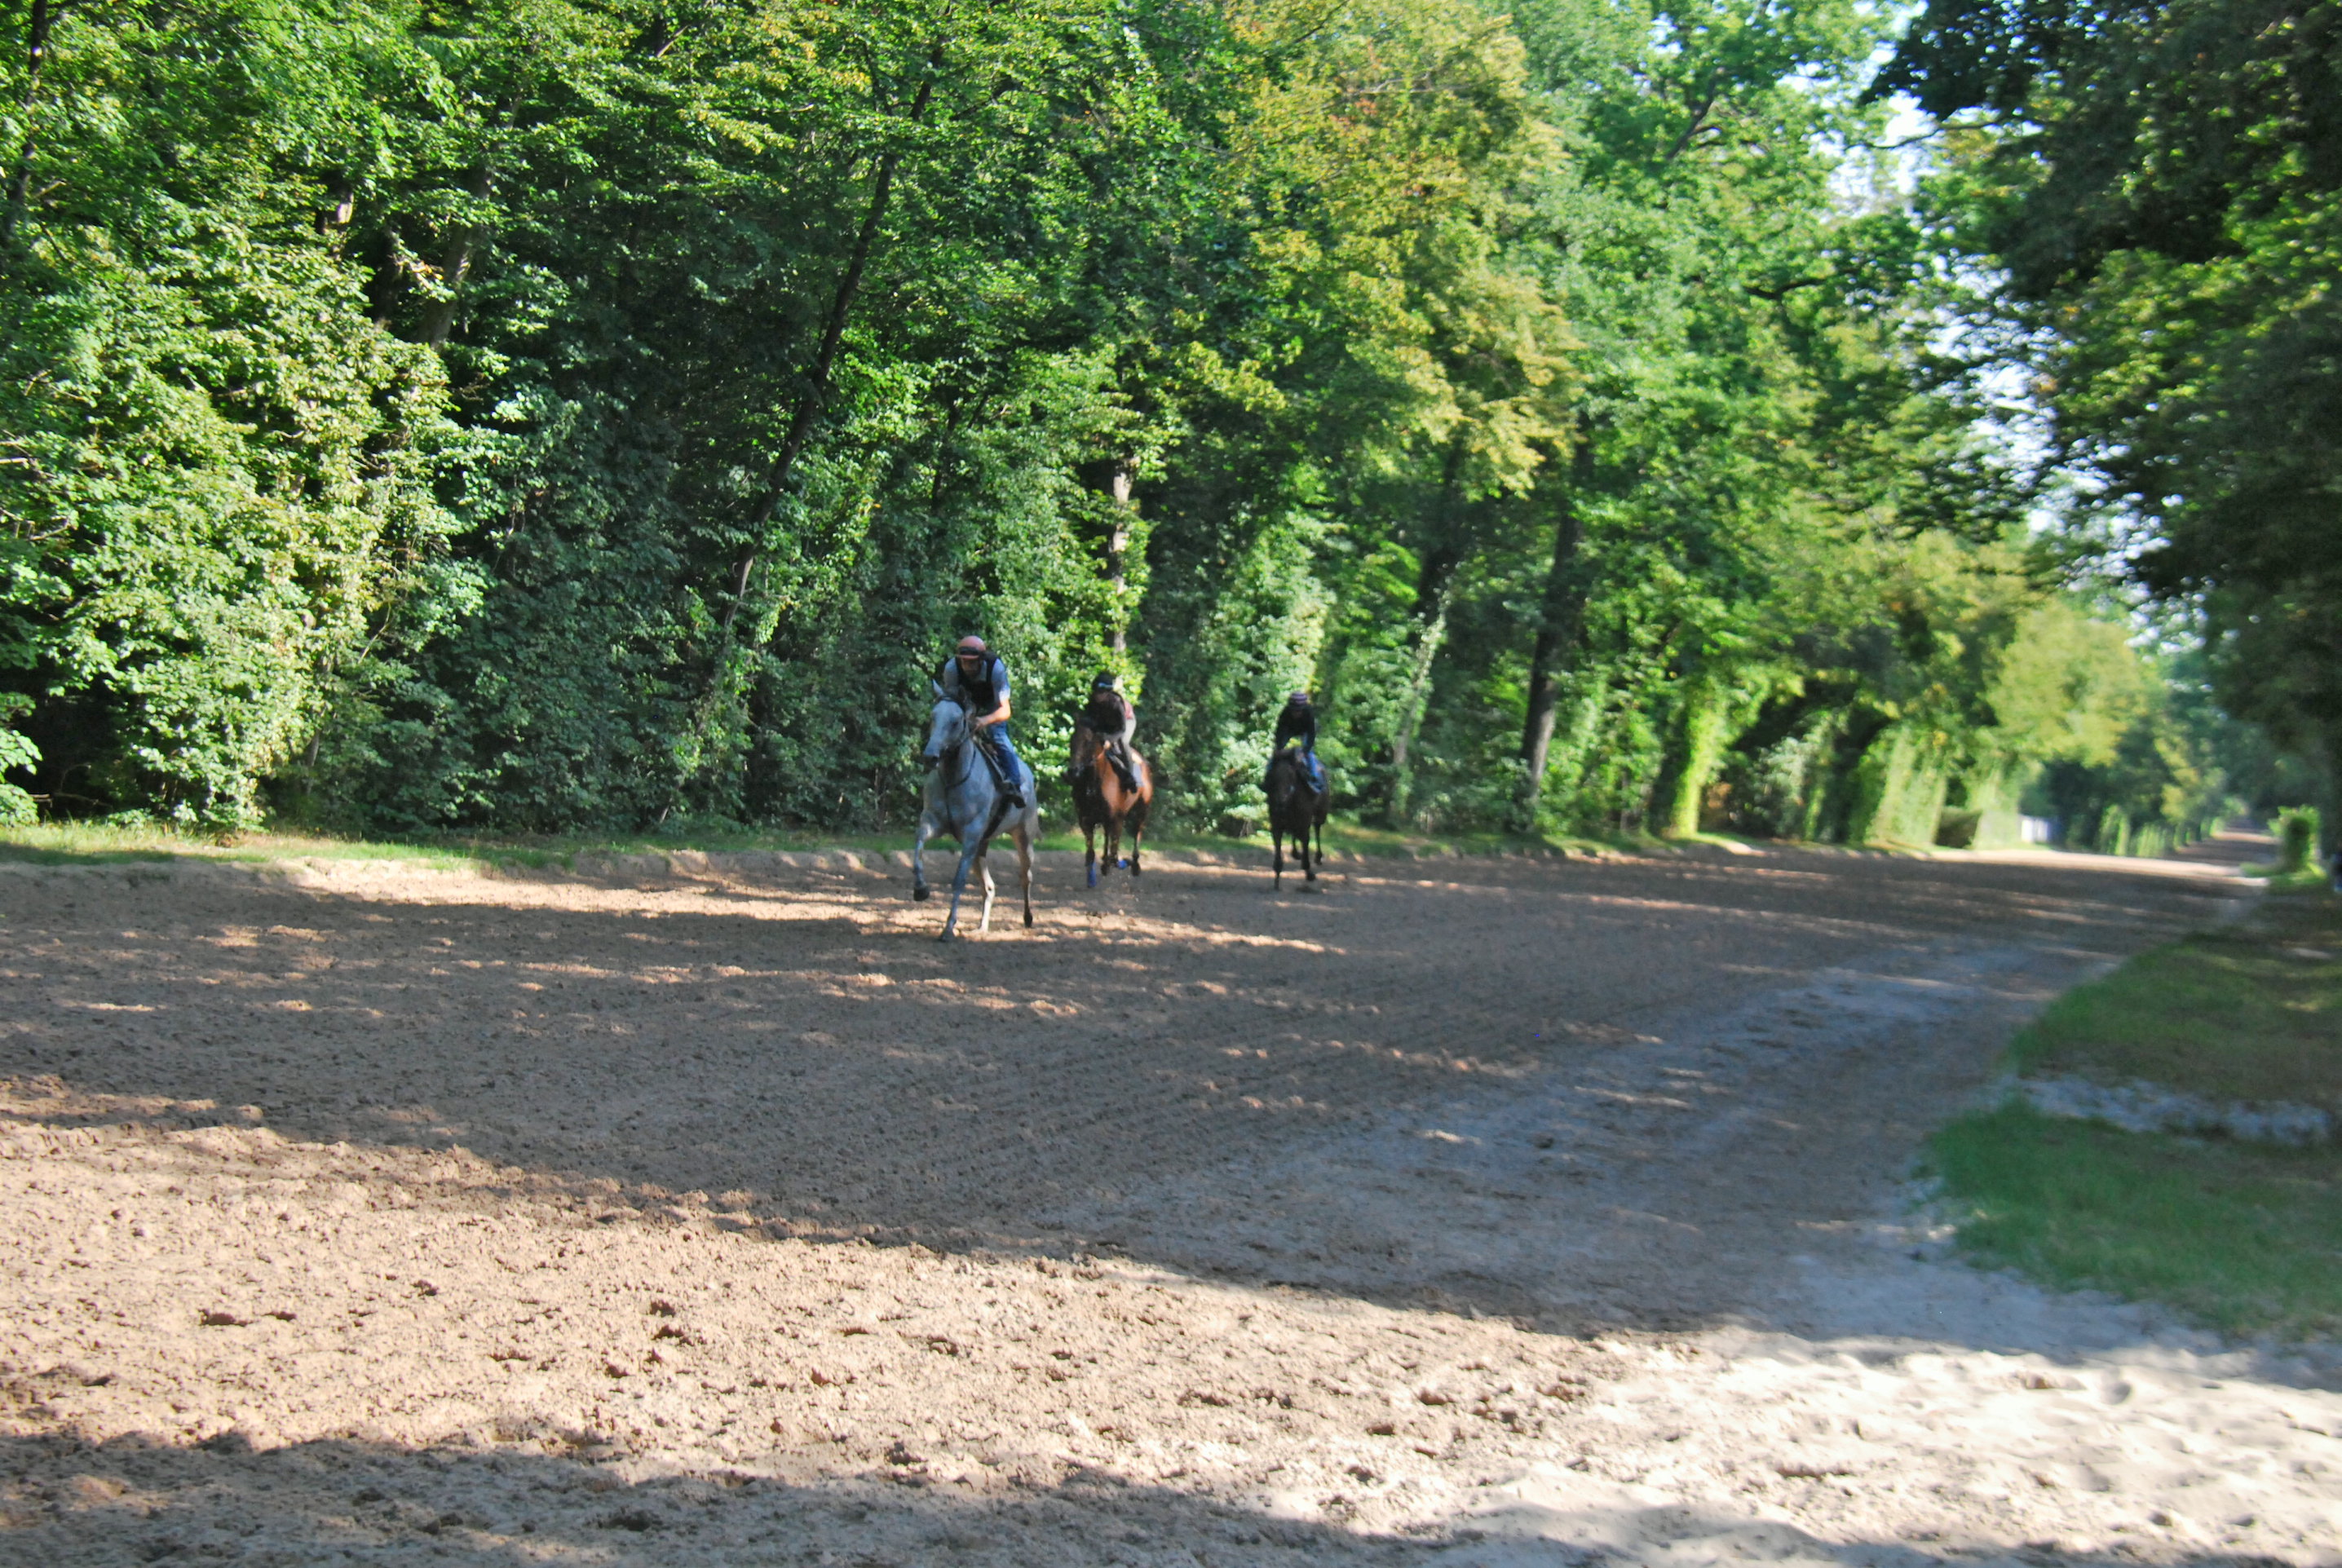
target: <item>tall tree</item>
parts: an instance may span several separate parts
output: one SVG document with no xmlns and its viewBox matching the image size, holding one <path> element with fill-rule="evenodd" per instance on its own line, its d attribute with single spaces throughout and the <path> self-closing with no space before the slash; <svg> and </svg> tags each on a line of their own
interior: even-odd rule
<svg viewBox="0 0 2342 1568">
<path fill-rule="evenodd" d="M 2202 613 L 2221 692 L 2237 711 L 2266 721 L 2320 765 L 2331 800 L 2342 762 L 2342 554 L 2334 545 L 2342 519 L 2342 308 L 2330 284 L 2342 259 L 2342 21 L 2330 7 L 2273 0 L 2202 0 L 2076 5 L 1938 0 L 1916 21 L 1878 90 L 1909 92 L 1950 130 L 1933 197 L 1949 241 L 2005 268 L 2006 288 L 1971 300 L 1969 315 L 2031 379 L 2054 424 L 2056 460 L 2089 476 L 2071 507 L 2074 523 L 2153 593 Z"/>
</svg>

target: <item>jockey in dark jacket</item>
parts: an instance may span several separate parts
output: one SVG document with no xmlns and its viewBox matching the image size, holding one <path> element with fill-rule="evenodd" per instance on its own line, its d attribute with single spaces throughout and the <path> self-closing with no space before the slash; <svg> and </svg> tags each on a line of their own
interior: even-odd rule
<svg viewBox="0 0 2342 1568">
<path fill-rule="evenodd" d="M 1323 766 L 1315 754 L 1317 721 L 1308 691 L 1294 691 L 1278 715 L 1272 738 L 1272 754 L 1289 744 L 1298 744 L 1312 790 L 1323 794 L 1326 784 Z"/>
<path fill-rule="evenodd" d="M 1009 676 L 1003 661 L 990 651 L 982 637 L 971 634 L 961 639 L 953 656 L 946 660 L 935 681 L 945 696 L 959 704 L 969 714 L 979 750 L 1012 807 L 1023 805 L 1022 768 L 1006 727 L 1011 714 Z"/>
<path fill-rule="evenodd" d="M 1100 748 L 1126 789 L 1135 793 L 1139 789 L 1130 750 L 1135 735 L 1136 717 L 1134 706 L 1119 690 L 1116 675 L 1103 672 L 1093 681 L 1087 704 L 1076 723 L 1099 738 Z"/>
</svg>

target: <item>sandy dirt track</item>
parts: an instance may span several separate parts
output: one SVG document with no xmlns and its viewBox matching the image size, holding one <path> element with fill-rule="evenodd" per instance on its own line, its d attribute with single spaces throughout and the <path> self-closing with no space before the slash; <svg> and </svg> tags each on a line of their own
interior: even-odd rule
<svg viewBox="0 0 2342 1568">
<path fill-rule="evenodd" d="M 2160 936 L 2226 918 L 2243 892 L 2219 867 L 2032 855 L 1918 861 L 1787 852 L 1746 858 L 1341 864 L 1322 892 L 1271 895 L 1256 870 L 1159 863 L 1143 888 L 1082 893 L 1072 857 L 1046 857 L 1040 924 L 943 949 L 896 866 L 746 856 L 520 878 L 359 864 L 0 868 L 0 1562 L 1489 1563 L 2342 1560 L 2342 1408 L 2332 1356 L 2224 1348 L 2111 1304 L 2052 1296 L 1944 1261 L 1905 1183 L 1924 1132 L 1979 1091 L 2007 1030 L 2056 989 Z"/>
</svg>

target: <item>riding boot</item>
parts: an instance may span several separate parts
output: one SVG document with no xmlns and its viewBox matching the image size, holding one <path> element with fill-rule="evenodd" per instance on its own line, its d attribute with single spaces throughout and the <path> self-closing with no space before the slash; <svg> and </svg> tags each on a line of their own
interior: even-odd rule
<svg viewBox="0 0 2342 1568">
<path fill-rule="evenodd" d="M 1134 765 L 1126 750 L 1117 743 L 1108 747 L 1107 754 L 1115 771 L 1126 791 L 1133 794 L 1138 794 L 1139 786 Z"/>
</svg>

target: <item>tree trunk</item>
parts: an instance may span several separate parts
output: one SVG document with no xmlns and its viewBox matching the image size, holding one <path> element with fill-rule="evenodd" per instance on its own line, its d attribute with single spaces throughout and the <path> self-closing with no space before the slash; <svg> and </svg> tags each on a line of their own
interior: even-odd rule
<svg viewBox="0 0 2342 1568">
<path fill-rule="evenodd" d="M 1684 715 L 1684 752 L 1662 832 L 1669 837 L 1690 837 L 1699 832 L 1699 815 L 1706 791 L 1727 744 L 1728 692 L 1723 682 L 1704 671 L 1690 678 Z"/>
<path fill-rule="evenodd" d="M 1396 829 L 1404 825 L 1411 787 L 1410 752 L 1425 710 L 1432 672 L 1444 634 L 1455 574 L 1462 559 L 1460 482 L 1466 446 L 1460 434 L 1450 444 L 1432 511 L 1435 534 L 1419 557 L 1417 612 L 1427 614 L 1415 653 L 1407 692 L 1389 749 L 1390 774 L 1385 806 L 1386 822 Z"/>
<path fill-rule="evenodd" d="M 1127 457 L 1116 464 L 1110 484 L 1114 511 L 1107 540 L 1107 568 L 1114 605 L 1109 647 L 1118 655 L 1126 652 L 1127 592 L 1127 557 L 1132 534 L 1130 524 L 1135 468 Z"/>
<path fill-rule="evenodd" d="M 1432 507 L 1432 532 L 1419 560 L 1416 610 L 1428 620 L 1436 619 L 1446 604 L 1448 584 L 1466 553 L 1464 503 L 1461 496 L 1461 475 L 1466 448 L 1460 433 L 1451 443 L 1443 465 L 1441 480 Z"/>
<path fill-rule="evenodd" d="M 2342 726 L 2329 723 L 2312 732 L 2314 753 L 2324 755 L 2323 807 L 2312 852 L 2319 868 L 2327 873 L 2329 881 L 2336 880 L 2336 854 L 2342 850 Z"/>
<path fill-rule="evenodd" d="M 1586 594 L 1576 571 L 1583 528 L 1574 492 L 1561 492 L 1552 556 L 1547 574 L 1536 637 L 1532 651 L 1526 717 L 1520 754 L 1524 769 L 1518 825 L 1525 831 L 1535 827 L 1558 706 L 1563 665 L 1579 646 Z"/>
<path fill-rule="evenodd" d="M 0 207 L 0 266 L 5 266 L 28 205 L 33 157 L 36 145 L 37 95 L 47 53 L 47 43 L 56 11 L 47 0 L 32 0 L 27 33 L 27 77 L 21 105 L 25 131 L 7 183 L 5 207 Z"/>
<path fill-rule="evenodd" d="M 455 227 L 439 269 L 445 297 L 430 302 L 423 315 L 422 341 L 435 349 L 445 346 L 456 316 L 460 286 L 466 277 L 487 231 L 484 225 L 467 224 Z M 492 171 L 485 159 L 467 185 L 469 195 L 485 202 L 492 187 Z"/>
<path fill-rule="evenodd" d="M 1434 616 L 1419 638 L 1399 723 L 1390 745 L 1391 772 L 1387 819 L 1392 828 L 1405 828 L 1411 794 L 1410 752 L 1426 706 L 1432 671 L 1444 636 L 1453 581 L 1452 574 L 1442 584 Z"/>
</svg>

